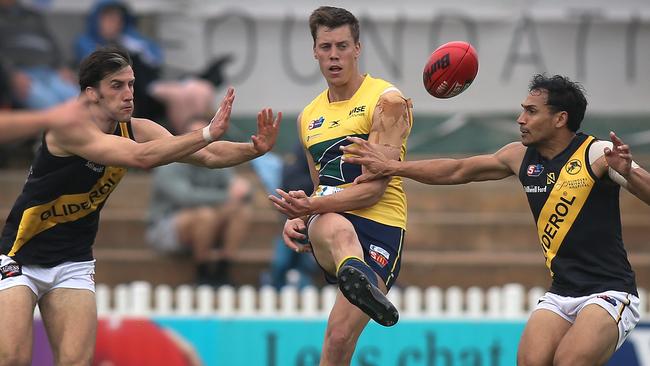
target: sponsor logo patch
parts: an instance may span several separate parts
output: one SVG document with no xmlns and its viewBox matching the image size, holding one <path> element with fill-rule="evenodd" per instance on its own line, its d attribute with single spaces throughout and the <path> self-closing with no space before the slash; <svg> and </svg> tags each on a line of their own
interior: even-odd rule
<svg viewBox="0 0 650 366">
<path fill-rule="evenodd" d="M 334 120 L 336 121 L 331 121 L 329 127 L 330 128 L 334 128 L 340 126 L 340 120 Z"/>
<path fill-rule="evenodd" d="M 0 267 L 0 271 L 1 279 L 4 279 L 12 277 L 16 277 L 22 275 L 22 267 L 20 264 L 13 262 Z"/>
<path fill-rule="evenodd" d="M 366 108 L 365 104 L 361 106 L 358 106 L 351 109 L 349 112 L 348 118 L 358 116 L 360 116 L 364 115 Z"/>
<path fill-rule="evenodd" d="M 315 194 L 317 196 L 326 196 L 334 194 L 343 190 L 343 188 L 331 186 L 319 186 L 316 191 Z"/>
<path fill-rule="evenodd" d="M 374 245 L 370 245 L 369 252 L 371 258 L 382 268 L 386 266 L 390 257 L 390 254 L 384 249 L 380 247 Z"/>
<path fill-rule="evenodd" d="M 590 181 L 586 178 L 579 178 L 579 179 L 560 181 L 556 184 L 555 188 L 556 190 L 567 189 L 573 189 L 586 188 L 591 186 L 591 185 Z"/>
<path fill-rule="evenodd" d="M 543 165 L 541 164 L 532 164 L 528 166 L 527 171 L 527 175 L 532 177 L 536 177 L 540 176 L 544 169 Z"/>
<path fill-rule="evenodd" d="M 609 303 L 613 306 L 617 306 L 617 301 L 613 298 L 609 296 L 605 295 L 598 295 L 597 297 L 604 300 Z"/>
<path fill-rule="evenodd" d="M 582 167 L 582 163 L 577 159 L 572 159 L 565 165 L 565 169 L 568 174 L 573 175 L 574 175 L 580 172 Z"/>
<path fill-rule="evenodd" d="M 553 184 L 557 181 L 556 180 L 555 173 L 553 172 L 549 172 L 551 173 L 547 173 L 547 182 L 546 182 L 548 185 Z"/>
<path fill-rule="evenodd" d="M 324 122 L 324 117 L 322 116 L 315 120 L 313 120 L 309 123 L 308 130 L 310 130 L 321 127 Z"/>
<path fill-rule="evenodd" d="M 317 134 L 309 135 L 307 137 L 307 141 L 311 141 L 310 140 L 320 136 L 323 134 L 321 133 L 315 133 Z"/>
<path fill-rule="evenodd" d="M 547 186 L 524 186 L 524 191 L 527 193 L 546 193 L 547 191 Z"/>
<path fill-rule="evenodd" d="M 95 172 L 99 173 L 103 173 L 105 169 L 105 166 L 103 165 L 97 164 L 93 162 L 89 161 L 87 161 L 85 165 L 86 167 Z"/>
</svg>

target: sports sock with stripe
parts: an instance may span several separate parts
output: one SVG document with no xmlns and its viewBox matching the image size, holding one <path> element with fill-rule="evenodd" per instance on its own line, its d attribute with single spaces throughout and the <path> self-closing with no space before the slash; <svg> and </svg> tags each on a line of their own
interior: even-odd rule
<svg viewBox="0 0 650 366">
<path fill-rule="evenodd" d="M 350 266 L 362 272 L 368 279 L 370 283 L 376 287 L 378 287 L 378 279 L 376 273 L 361 259 L 357 257 L 351 256 L 352 257 L 347 257 L 342 260 L 338 267 L 337 272 L 337 278 L 342 268 L 346 266 Z"/>
</svg>

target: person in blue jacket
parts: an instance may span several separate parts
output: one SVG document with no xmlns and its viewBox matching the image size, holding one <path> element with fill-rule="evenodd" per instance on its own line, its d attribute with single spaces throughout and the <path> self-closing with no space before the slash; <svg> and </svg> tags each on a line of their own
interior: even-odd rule
<svg viewBox="0 0 650 366">
<path fill-rule="evenodd" d="M 174 133 L 185 131 L 189 123 L 199 117 L 209 116 L 213 114 L 216 97 L 215 87 L 209 81 L 198 78 L 189 78 L 182 80 L 161 80 L 164 63 L 164 57 L 162 49 L 156 41 L 143 35 L 138 31 L 136 19 L 126 3 L 116 0 L 98 0 L 88 15 L 86 31 L 75 40 L 75 57 L 78 62 L 101 46 L 114 45 L 125 49 L 131 56 L 134 72 L 138 78 L 138 83 L 134 85 L 135 115 L 155 120 L 167 121 L 167 127 Z"/>
</svg>

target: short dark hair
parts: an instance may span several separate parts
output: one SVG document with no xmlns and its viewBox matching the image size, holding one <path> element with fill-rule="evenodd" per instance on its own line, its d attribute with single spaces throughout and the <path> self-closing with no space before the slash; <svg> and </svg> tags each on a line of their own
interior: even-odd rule
<svg viewBox="0 0 650 366">
<path fill-rule="evenodd" d="M 536 90 L 543 90 L 547 91 L 547 99 L 546 104 L 555 112 L 566 111 L 568 115 L 568 126 L 571 131 L 575 132 L 579 129 L 585 114 L 587 103 L 583 86 L 580 83 L 571 81 L 567 76 L 556 75 L 549 77 L 544 74 L 537 74 L 532 79 L 529 86 L 529 92 Z"/>
<path fill-rule="evenodd" d="M 80 90 L 84 91 L 86 87 L 98 87 L 100 81 L 108 75 L 118 71 L 127 66 L 133 65 L 131 59 L 127 51 L 119 47 L 113 46 L 99 48 L 81 61 L 79 68 L 79 82 Z"/>
<path fill-rule="evenodd" d="M 352 13 L 342 8 L 327 6 L 321 6 L 312 12 L 309 18 L 309 23 L 311 34 L 315 44 L 318 27 L 322 26 L 334 29 L 345 25 L 349 25 L 351 33 L 355 43 L 359 43 L 359 21 Z"/>
</svg>

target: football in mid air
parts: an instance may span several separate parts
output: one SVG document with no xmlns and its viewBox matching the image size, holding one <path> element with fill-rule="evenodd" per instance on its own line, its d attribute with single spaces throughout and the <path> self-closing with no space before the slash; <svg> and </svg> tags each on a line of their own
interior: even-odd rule
<svg viewBox="0 0 650 366">
<path fill-rule="evenodd" d="M 469 87 L 476 77 L 478 70 L 478 58 L 477 53 L 473 46 L 466 42 L 460 41 L 452 41 L 444 44 L 437 48 L 429 57 L 423 71 L 423 80 L 426 90 L 433 96 L 437 98 L 451 98 L 461 93 Z"/>
</svg>

